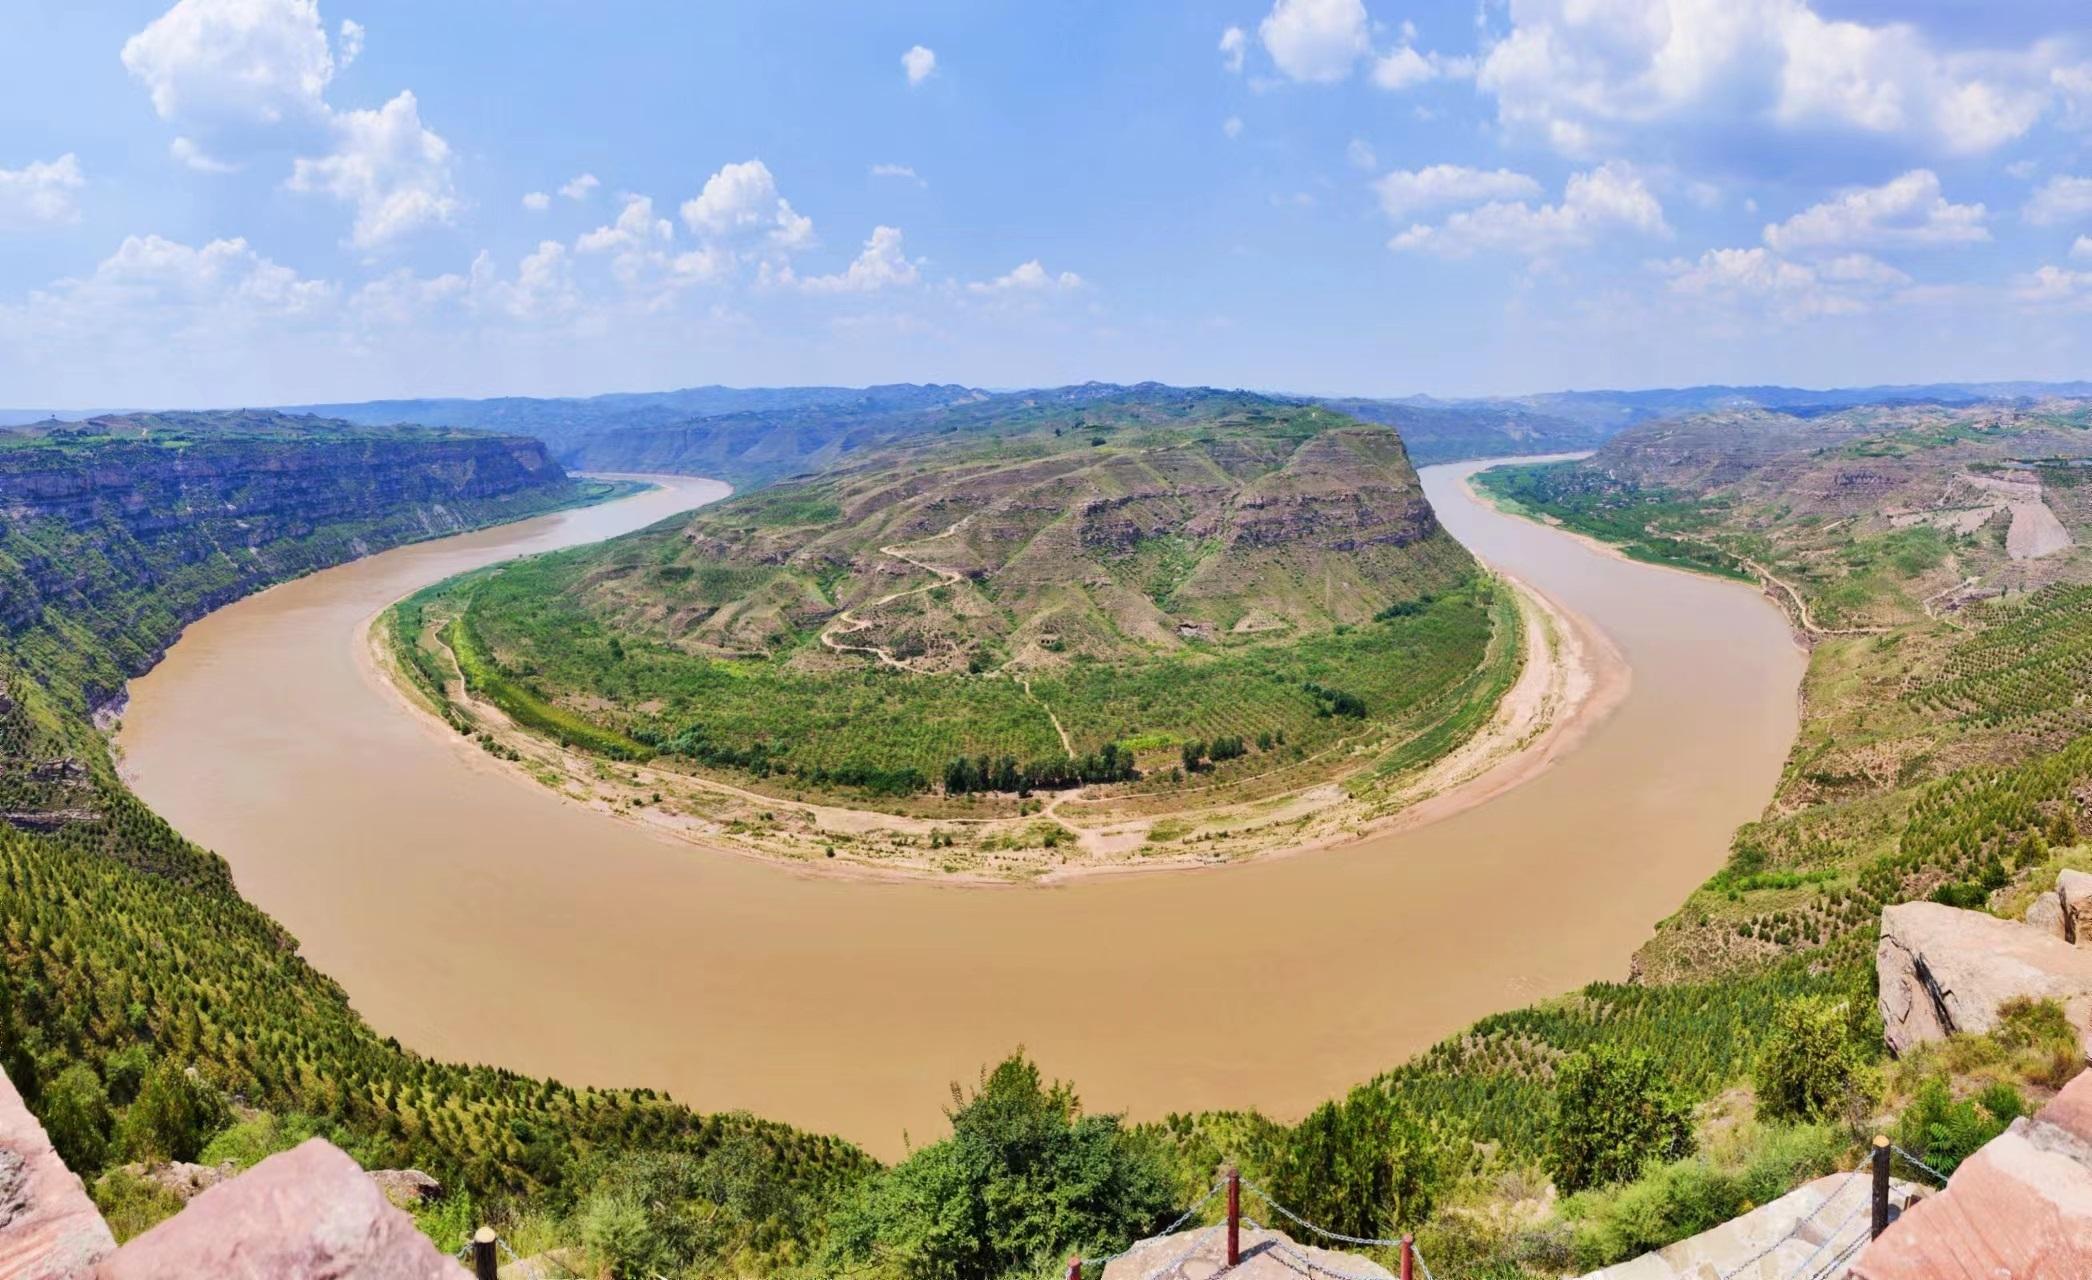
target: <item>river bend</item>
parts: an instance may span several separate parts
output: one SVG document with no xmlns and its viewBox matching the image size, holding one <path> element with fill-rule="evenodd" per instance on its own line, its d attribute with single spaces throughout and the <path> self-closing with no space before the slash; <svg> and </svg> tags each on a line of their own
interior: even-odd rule
<svg viewBox="0 0 2092 1280">
<path fill-rule="evenodd" d="M 1629 562 L 1475 502 L 1465 491 L 1474 463 L 1425 468 L 1423 484 L 1446 526 L 1472 550 L 1594 622 L 1624 653 L 1633 680 L 1619 707 L 1535 779 L 1443 821 L 1332 850 L 1209 871 L 1098 878 L 1048 888 L 986 889 L 832 878 L 677 844 L 506 775 L 472 745 L 408 712 L 358 657 L 369 621 L 389 603 L 431 582 L 502 558 L 601 539 L 722 496 L 723 484 L 680 477 L 633 499 L 390 551 L 273 588 L 202 618 L 132 690 L 120 739 L 125 775 L 158 813 L 229 861 L 243 894 L 287 926 L 379 1031 L 431 1055 L 552 1075 L 570 1083 L 653 1085 L 702 1110 L 740 1109 L 849 1137 L 888 1158 L 941 1133 L 946 1086 L 1023 1044 L 1051 1074 L 1076 1081 L 1088 1106 L 1150 1118 L 1175 1110 L 1256 1106 L 1288 1119 L 1483 1015 L 1624 973 L 1631 951 L 1723 858 L 1730 832 L 1764 805 L 1794 733 L 1801 659 L 1780 613 L 1748 587 Z"/>
</svg>

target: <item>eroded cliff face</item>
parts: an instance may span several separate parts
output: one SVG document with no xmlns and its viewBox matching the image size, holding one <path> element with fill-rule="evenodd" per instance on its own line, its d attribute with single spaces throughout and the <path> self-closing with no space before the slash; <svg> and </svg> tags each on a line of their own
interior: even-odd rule
<svg viewBox="0 0 2092 1280">
<path fill-rule="evenodd" d="M 415 429 L 365 429 L 311 419 L 226 415 L 182 415 L 178 422 L 104 419 L 51 432 L 10 437 L 0 449 L 0 623 L 20 663 L 64 700 L 92 705 L 113 697 L 125 679 L 148 668 L 191 620 L 260 587 L 394 545 L 528 515 L 579 500 L 584 492 L 534 439 Z"/>
</svg>

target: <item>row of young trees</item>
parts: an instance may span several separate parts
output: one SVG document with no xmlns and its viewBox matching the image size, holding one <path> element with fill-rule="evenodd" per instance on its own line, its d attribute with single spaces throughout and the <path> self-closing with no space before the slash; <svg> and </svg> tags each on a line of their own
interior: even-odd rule
<svg viewBox="0 0 2092 1280">
<path fill-rule="evenodd" d="M 957 756 L 946 766 L 943 779 L 945 793 L 952 795 L 986 792 L 1026 793 L 1031 791 L 1065 789 L 1085 784 L 1129 781 L 1139 778 L 1132 752 L 1115 743 L 1107 743 L 1095 752 L 1073 757 L 1054 758 L 1021 764 L 1012 756 Z"/>
</svg>

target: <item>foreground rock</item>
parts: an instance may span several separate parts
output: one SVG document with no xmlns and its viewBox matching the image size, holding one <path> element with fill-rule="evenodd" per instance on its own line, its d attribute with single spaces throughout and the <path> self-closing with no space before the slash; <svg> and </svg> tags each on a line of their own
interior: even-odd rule
<svg viewBox="0 0 2092 1280">
<path fill-rule="evenodd" d="M 1996 1277 L 2030 1280 L 2092 1276 L 2092 1072 L 2082 1073 L 2033 1118 L 2022 1118 L 1958 1167 L 1944 1192 L 1915 1205 L 1855 1259 L 1850 1275 L 1856 1280 L 1963 1280 Z"/>
<path fill-rule="evenodd" d="M 253 1280 L 460 1280 L 463 1269 L 440 1253 L 353 1159 L 323 1140 L 315 1138 L 197 1196 L 182 1212 L 144 1233 L 107 1258 L 93 1274 L 96 1280 L 187 1280 L 194 1277 Z"/>
<path fill-rule="evenodd" d="M 1840 1275 L 1837 1266 L 1865 1243 L 1871 1226 L 1868 1208 L 1872 1188 L 1867 1173 L 1833 1174 L 1814 1180 L 1772 1202 L 1710 1230 L 1658 1250 L 1590 1274 L 1582 1280 L 1787 1280 L 1797 1276 Z M 1900 1181 L 1891 1186 L 1891 1214 L 1900 1213 L 1915 1191 Z"/>
<path fill-rule="evenodd" d="M 87 1275 L 95 1262 L 115 1249 L 114 1240 L 78 1178 L 68 1170 L 4 1073 L 0 1073 L 0 1276 L 12 1280 L 69 1280 Z"/>
<path fill-rule="evenodd" d="M 2062 871 L 2054 888 L 2039 895 L 2022 914 L 2025 923 L 2049 935 L 2077 946 L 2092 947 L 2092 874 L 2072 869 Z"/>
<path fill-rule="evenodd" d="M 2055 894 L 2064 929 L 2063 938 L 2080 947 L 2092 947 L 2092 874 L 2076 870 L 2065 870 L 2060 874 Z"/>
<path fill-rule="evenodd" d="M 1880 1005 L 1888 1049 L 1900 1055 L 1917 1045 L 1960 1033 L 1984 1033 L 1997 1025 L 1999 1007 L 2012 998 L 2054 999 L 2063 1005 L 2088 1052 L 2092 1052 L 2092 950 L 2081 950 L 2037 927 L 1929 902 L 1909 902 L 1884 908 L 1876 957 Z"/>
<path fill-rule="evenodd" d="M 1245 1225 L 1240 1232 L 1241 1261 L 1232 1271 L 1226 1265 L 1225 1228 L 1212 1227 L 1144 1240 L 1102 1269 L 1103 1280 L 1205 1280 L 1225 1274 L 1229 1280 L 1302 1280 L 1311 1275 L 1322 1280 L 1394 1280 L 1390 1272 L 1360 1256 L 1299 1244 L 1283 1233 Z"/>
</svg>

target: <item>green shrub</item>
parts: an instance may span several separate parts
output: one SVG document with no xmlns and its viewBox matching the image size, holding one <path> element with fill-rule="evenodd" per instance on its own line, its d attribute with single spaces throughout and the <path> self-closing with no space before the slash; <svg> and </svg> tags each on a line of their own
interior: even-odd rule
<svg viewBox="0 0 2092 1280">
<path fill-rule="evenodd" d="M 1647 1053 L 1601 1044 L 1567 1056 L 1558 1070 L 1555 1091 L 1555 1116 L 1548 1149 L 1548 1172 L 1563 1193 L 1636 1177 L 1649 1161 L 1679 1158 L 1693 1148 L 1687 1105 L 1672 1094 L 1658 1065 Z"/>
<path fill-rule="evenodd" d="M 2016 1069 L 2029 1081 L 2050 1088 L 2061 1088 L 2085 1065 L 2078 1035 L 2065 1009 L 2056 1000 L 2015 997 L 1999 1006 L 1999 1026 L 1990 1034 L 2014 1056 Z"/>
<path fill-rule="evenodd" d="M 90 1185 L 91 1196 L 118 1243 L 127 1241 L 178 1212 L 184 1206 L 181 1198 L 165 1187 L 119 1168 L 105 1174 Z"/>
<path fill-rule="evenodd" d="M 1898 1122 L 1895 1135 L 1898 1144 L 1944 1175 L 1951 1175 L 1962 1161 L 2001 1132 L 2026 1111 L 2024 1101 L 2016 1087 L 2000 1082 L 1988 1086 L 1973 1099 L 1955 1099 L 1944 1076 L 1934 1075 L 1920 1085 L 1914 1098 Z"/>
<path fill-rule="evenodd" d="M 1756 1064 L 1754 1078 L 1761 1112 L 1769 1117 L 1810 1121 L 1826 1118 L 1856 1094 L 1864 1091 L 1865 1060 L 1849 1033 L 1851 1021 L 1848 1003 L 1820 997 L 1804 997 L 1782 1005 L 1772 1032 Z"/>
<path fill-rule="evenodd" d="M 109 1101 L 100 1078 L 88 1065 L 74 1064 L 64 1069 L 41 1092 L 42 1123 L 51 1142 L 69 1168 L 85 1176 L 101 1168 L 108 1153 L 111 1124 Z"/>
<path fill-rule="evenodd" d="M 193 1161 L 217 1130 L 223 1127 L 227 1118 L 225 1105 L 218 1092 L 194 1072 L 168 1059 L 162 1059 L 146 1076 L 135 1101 L 125 1114 L 119 1131 L 124 1151 L 136 1160 Z"/>
<path fill-rule="evenodd" d="M 1321 1226 L 1356 1237 L 1384 1237 L 1403 1227 L 1413 1227 L 1429 1215 L 1441 1187 L 1448 1161 L 1431 1135 L 1398 1109 L 1386 1091 L 1370 1085 L 1355 1089 L 1343 1101 L 1325 1103 L 1307 1116 L 1288 1137 L 1279 1160 L 1273 1193 L 1279 1201 Z"/>
<path fill-rule="evenodd" d="M 581 1232 L 584 1242 L 613 1275 L 639 1277 L 659 1274 L 666 1265 L 666 1252 L 654 1231 L 644 1206 L 619 1193 L 598 1193 L 587 1201 L 581 1212 Z"/>
<path fill-rule="evenodd" d="M 1699 1155 L 1651 1167 L 1641 1178 L 1621 1185 L 1582 1192 L 1566 1200 L 1561 1212 L 1573 1225 L 1577 1265 L 1583 1269 L 1601 1268 L 1705 1231 L 1784 1194 L 1806 1180 L 1833 1170 L 1847 1142 L 1830 1126 L 1751 1126 L 1744 1129 L 1728 1151 Z"/>
<path fill-rule="evenodd" d="M 1043 1082 L 1036 1066 L 1018 1053 L 994 1068 L 969 1096 L 955 1085 L 951 1135 L 870 1180 L 838 1210 L 831 1228 L 830 1272 L 863 1267 L 876 1259 L 909 1280 L 980 1280 L 1032 1274 L 1076 1252 L 1115 1251 L 1162 1224 L 1174 1198 L 1160 1154 L 1122 1127 L 1118 1117 L 1083 1115 L 1072 1088 Z"/>
</svg>

